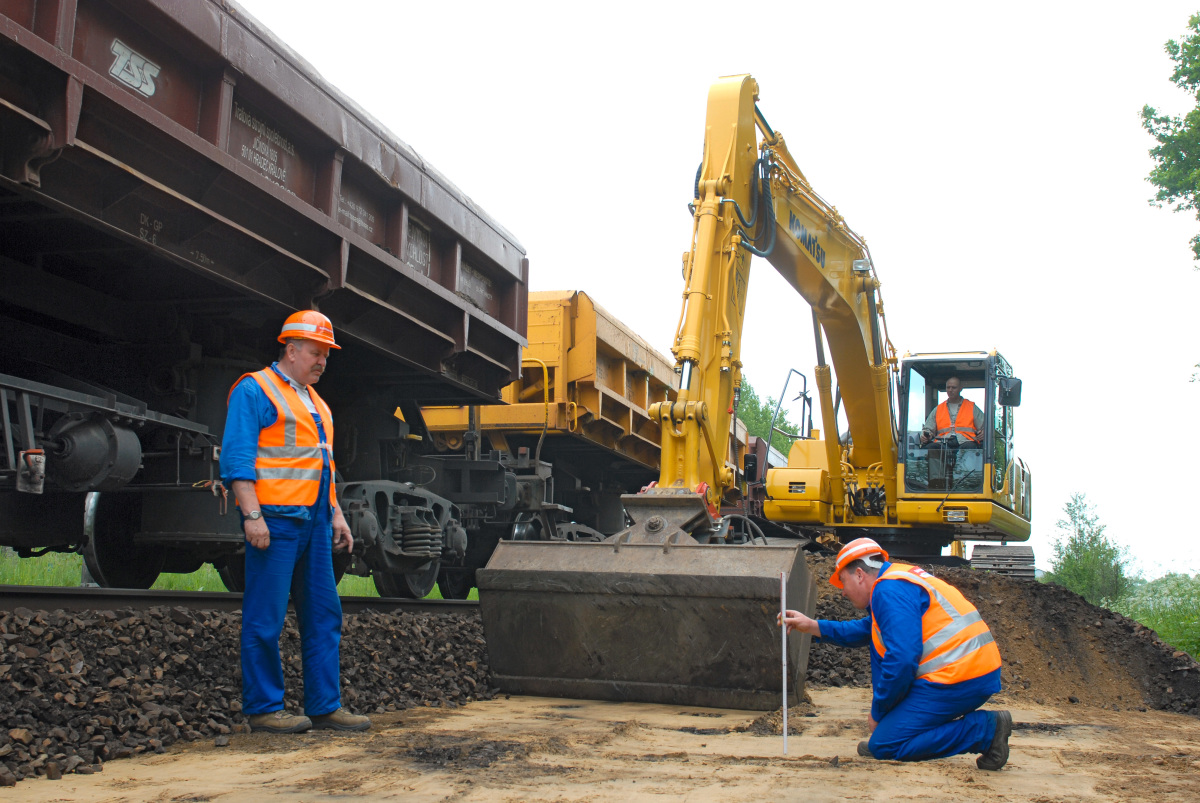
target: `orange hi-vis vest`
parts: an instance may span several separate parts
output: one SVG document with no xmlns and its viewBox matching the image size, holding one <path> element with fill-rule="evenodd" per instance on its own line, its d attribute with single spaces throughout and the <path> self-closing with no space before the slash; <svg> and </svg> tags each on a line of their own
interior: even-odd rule
<svg viewBox="0 0 1200 803">
<path fill-rule="evenodd" d="M 312 414 L 290 384 L 269 367 L 260 371 L 243 375 L 238 382 L 248 376 L 254 379 L 274 405 L 278 414 L 276 422 L 260 431 L 255 465 L 256 475 L 255 491 L 259 504 L 277 506 L 311 506 L 317 501 L 324 462 L 323 452 L 329 451 L 331 505 L 337 505 L 333 479 L 335 468 L 332 457 L 333 419 L 330 409 L 312 387 L 308 387 L 310 397 L 321 419 L 327 440 L 323 442 Z"/>
<path fill-rule="evenodd" d="M 953 425 L 950 420 L 948 403 L 944 402 L 937 406 L 935 422 L 937 427 L 936 438 L 941 438 L 952 433 L 966 438 L 971 441 L 978 441 L 974 424 L 974 404 L 970 400 L 962 399 Z"/>
<path fill-rule="evenodd" d="M 925 589 L 930 594 L 930 604 L 922 619 L 922 635 L 923 647 L 917 672 L 918 678 L 941 684 L 953 684 L 981 677 L 1001 667 L 1001 657 L 991 632 L 975 607 L 955 588 L 918 567 L 893 563 L 875 582 L 896 580 L 914 583 Z M 872 614 L 872 641 L 880 657 L 886 653 L 886 646 Z"/>
</svg>

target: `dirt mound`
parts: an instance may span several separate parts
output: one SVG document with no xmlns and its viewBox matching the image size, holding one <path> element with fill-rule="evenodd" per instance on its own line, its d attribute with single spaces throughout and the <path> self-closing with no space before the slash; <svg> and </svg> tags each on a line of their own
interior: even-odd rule
<svg viewBox="0 0 1200 803">
<path fill-rule="evenodd" d="M 925 567 L 957 588 L 978 608 L 994 634 L 1004 662 L 1002 677 L 1005 692 L 1018 698 L 1023 696 L 1039 703 L 1076 703 L 1120 710 L 1153 708 L 1200 716 L 1200 666 L 1188 655 L 1162 642 L 1153 631 L 1128 618 L 1089 603 L 1077 595 L 1058 586 L 1019 580 L 988 572 L 929 566 Z M 852 650 L 821 644 L 813 646 L 809 666 L 809 682 L 819 686 L 864 686 L 870 683 L 869 654 L 867 648 Z M 827 582 L 835 561 L 829 557 L 810 557 L 808 565 L 819 585 L 817 619 L 848 620 L 863 616 Z"/>
<path fill-rule="evenodd" d="M 788 709 L 788 735 L 798 735 L 806 731 L 811 720 L 817 717 L 816 708 L 805 694 L 806 699 L 799 704 Z M 778 736 L 783 734 L 782 709 L 759 716 L 747 726 L 736 730 L 743 732 L 747 731 L 756 735 L 765 736 Z"/>
<path fill-rule="evenodd" d="M 844 686 L 865 687 L 870 686 L 871 678 L 868 649 L 848 649 L 828 644 L 814 644 L 810 651 L 807 677 L 809 682 L 819 686 Z M 835 564 L 834 558 L 809 555 L 807 559 L 809 569 L 818 585 L 818 597 L 815 618 L 839 621 L 846 621 L 861 618 L 865 613 L 854 608 L 828 580 Z"/>
</svg>

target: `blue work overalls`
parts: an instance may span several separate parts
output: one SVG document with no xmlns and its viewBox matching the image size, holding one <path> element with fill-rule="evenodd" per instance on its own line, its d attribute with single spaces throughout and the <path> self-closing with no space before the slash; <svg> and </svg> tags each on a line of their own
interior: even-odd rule
<svg viewBox="0 0 1200 803">
<path fill-rule="evenodd" d="M 812 640 L 847 647 L 870 647 L 873 695 L 872 712 L 878 723 L 868 742 L 871 752 L 876 759 L 915 761 L 987 751 L 995 734 L 996 716 L 993 712 L 977 710 L 1000 688 L 1001 669 L 957 684 L 942 684 L 915 677 L 922 646 L 922 617 L 929 606 L 929 596 L 918 585 L 895 581 L 876 583 L 870 603 L 888 643 L 887 659 L 880 655 L 871 639 L 871 616 L 851 621 L 819 620 L 821 638 Z M 879 574 L 883 574 L 891 564 L 885 563 Z M 886 701 L 888 707 L 880 708 L 881 701 Z"/>
<path fill-rule="evenodd" d="M 308 519 L 263 515 L 270 532 L 270 544 L 264 551 L 246 544 L 241 649 L 243 713 L 248 716 L 284 709 L 284 682 L 279 645 L 290 593 L 296 612 L 301 641 L 305 715 L 314 716 L 328 714 L 341 707 L 339 651 L 343 613 L 333 576 L 332 549 L 332 510 L 330 502 L 330 457 L 326 450 L 319 492 Z M 320 417 L 314 414 L 321 440 L 325 442 L 325 431 Z"/>
</svg>

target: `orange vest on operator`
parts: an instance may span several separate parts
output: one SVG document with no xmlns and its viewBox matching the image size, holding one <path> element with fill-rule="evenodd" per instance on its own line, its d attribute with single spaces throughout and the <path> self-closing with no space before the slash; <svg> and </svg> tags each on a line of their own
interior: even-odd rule
<svg viewBox="0 0 1200 803">
<path fill-rule="evenodd" d="M 1001 657 L 990 630 L 974 606 L 955 588 L 918 567 L 902 564 L 892 564 L 875 582 L 895 580 L 910 582 L 923 587 L 930 594 L 930 604 L 922 619 L 922 651 L 917 670 L 917 678 L 941 684 L 953 684 L 981 677 L 1001 667 Z M 871 631 L 873 644 L 881 658 L 886 652 L 886 646 L 872 614 Z"/>
<path fill-rule="evenodd" d="M 277 421 L 260 431 L 255 464 L 256 477 L 255 490 L 260 505 L 283 506 L 311 506 L 317 501 L 324 462 L 323 451 L 329 451 L 330 478 L 330 504 L 337 505 L 335 485 L 332 480 L 335 472 L 331 446 L 334 434 L 332 412 L 310 384 L 307 390 L 321 419 L 327 440 L 322 441 L 314 418 L 295 390 L 269 366 L 261 371 L 242 375 L 234 386 L 249 376 L 255 380 L 276 409 Z"/>
<path fill-rule="evenodd" d="M 948 403 L 944 402 L 937 406 L 935 420 L 937 431 L 935 437 L 939 438 L 946 434 L 952 433 L 961 435 L 971 441 L 978 442 L 974 422 L 974 404 L 969 400 L 962 398 L 953 426 L 950 421 Z"/>
</svg>

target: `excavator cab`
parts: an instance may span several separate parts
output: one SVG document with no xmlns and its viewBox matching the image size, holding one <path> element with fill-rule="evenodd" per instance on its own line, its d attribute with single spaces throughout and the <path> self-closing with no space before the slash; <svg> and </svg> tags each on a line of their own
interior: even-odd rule
<svg viewBox="0 0 1200 803">
<path fill-rule="evenodd" d="M 1019 404 L 1020 381 L 1012 377 L 1011 365 L 998 353 L 977 352 L 947 355 L 919 355 L 906 358 L 901 373 L 901 421 L 905 422 L 901 443 L 905 490 L 912 492 L 940 492 L 960 494 L 982 494 L 990 484 L 999 489 L 1011 451 L 1014 407 Z M 957 379 L 960 401 L 958 405 L 948 404 L 947 383 Z"/>
</svg>

